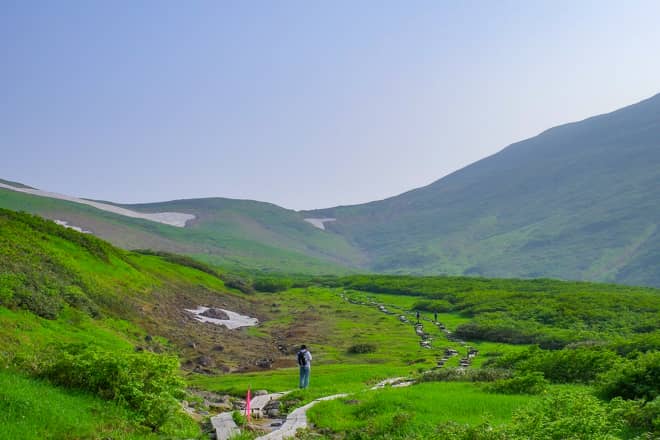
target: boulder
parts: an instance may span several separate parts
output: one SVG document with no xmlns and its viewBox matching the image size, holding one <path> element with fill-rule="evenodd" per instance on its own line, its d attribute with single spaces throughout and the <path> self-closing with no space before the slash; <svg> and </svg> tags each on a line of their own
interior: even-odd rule
<svg viewBox="0 0 660 440">
<path fill-rule="evenodd" d="M 200 316 L 202 316 L 210 318 L 223 320 L 227 320 L 230 318 L 229 317 L 223 310 L 215 308 L 209 308 L 209 309 L 201 313 Z"/>
<path fill-rule="evenodd" d="M 203 367 L 211 367 L 215 364 L 214 360 L 210 357 L 205 355 L 203 355 L 196 358 L 196 360 L 197 364 Z"/>
<path fill-rule="evenodd" d="M 274 361 L 272 360 L 274 359 L 264 358 L 262 359 L 260 359 L 255 362 L 256 366 L 266 369 L 272 368 L 271 367 Z"/>
</svg>

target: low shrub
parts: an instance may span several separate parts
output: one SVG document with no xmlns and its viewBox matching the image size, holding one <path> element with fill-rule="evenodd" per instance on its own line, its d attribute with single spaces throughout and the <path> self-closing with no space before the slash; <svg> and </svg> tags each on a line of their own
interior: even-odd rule
<svg viewBox="0 0 660 440">
<path fill-rule="evenodd" d="M 512 376 L 511 370 L 492 368 L 466 369 L 458 368 L 441 368 L 425 373 L 420 377 L 420 381 L 425 382 L 441 381 L 474 382 L 492 382 L 498 380 L 507 379 Z"/>
<path fill-rule="evenodd" d="M 374 344 L 356 344 L 348 348 L 347 352 L 350 354 L 366 354 L 375 352 L 377 348 Z"/>
<path fill-rule="evenodd" d="M 284 291 L 288 289 L 293 285 L 293 281 L 289 279 L 285 278 L 257 278 L 253 284 L 254 289 L 261 292 L 265 292 L 274 293 Z"/>
<path fill-rule="evenodd" d="M 520 372 L 541 372 L 545 378 L 554 383 L 591 383 L 602 373 L 609 370 L 621 360 L 617 354 L 598 345 L 592 346 L 578 346 L 574 348 L 567 348 L 560 350 L 542 350 L 536 347 L 517 353 L 508 354 L 487 363 L 495 367 L 513 369 Z"/>
<path fill-rule="evenodd" d="M 628 427 L 632 432 L 640 434 L 646 434 L 649 438 L 660 439 L 660 397 L 656 397 L 653 401 L 647 402 L 643 400 L 625 400 L 619 397 L 615 397 L 610 403 L 610 409 L 613 416 L 625 420 Z"/>
<path fill-rule="evenodd" d="M 226 287 L 237 289 L 243 293 L 248 294 L 253 294 L 255 291 L 253 286 L 251 280 L 238 275 L 234 274 L 225 273 L 220 276 L 224 283 Z"/>
<path fill-rule="evenodd" d="M 232 418 L 233 420 L 239 427 L 244 426 L 247 424 L 247 419 L 245 415 L 240 411 L 233 411 L 232 414 Z"/>
<path fill-rule="evenodd" d="M 547 390 L 549 383 L 540 372 L 528 372 L 511 378 L 498 380 L 487 386 L 486 391 L 503 394 L 540 394 Z"/>
<path fill-rule="evenodd" d="M 438 313 L 449 312 L 453 310 L 453 305 L 449 302 L 445 300 L 422 300 L 414 303 L 412 307 L 413 310 L 417 310 L 424 311 L 432 313 Z"/>
<path fill-rule="evenodd" d="M 29 311 L 43 318 L 53 320 L 57 318 L 63 306 L 61 302 L 57 296 L 42 292 L 41 290 L 33 290 L 21 287 L 14 291 L 13 298 L 14 302 L 20 307 Z"/>
<path fill-rule="evenodd" d="M 178 408 L 177 397 L 182 397 L 184 384 L 178 373 L 179 363 L 175 357 L 154 354 L 149 352 L 135 353 L 104 352 L 91 349 L 85 349 L 77 353 L 60 352 L 42 371 L 42 376 L 59 385 L 86 390 L 106 399 L 116 401 L 135 411 L 141 422 L 155 431 L 164 424 Z"/>
<path fill-rule="evenodd" d="M 220 277 L 217 271 L 208 265 L 197 260 L 189 256 L 183 255 L 162 251 L 157 251 L 149 249 L 140 249 L 133 251 L 135 252 L 144 255 L 158 256 L 171 263 L 192 268 L 216 277 Z"/>
<path fill-rule="evenodd" d="M 621 397 L 625 399 L 643 399 L 648 401 L 652 401 L 660 395 L 660 352 L 656 351 L 646 353 L 638 356 L 637 358 L 618 363 L 608 372 L 603 374 L 600 378 L 599 392 L 604 397 L 610 399 L 616 397 Z"/>
<path fill-rule="evenodd" d="M 612 417 L 607 404 L 587 392 L 571 391 L 564 391 L 550 394 L 514 413 L 510 429 L 513 438 L 518 439 L 552 440 L 559 439 L 588 439 L 611 440 L 618 439 L 624 423 L 620 418 Z"/>
<path fill-rule="evenodd" d="M 485 422 L 475 426 L 471 426 L 466 424 L 460 424 L 452 421 L 448 421 L 440 425 L 436 429 L 436 434 L 438 439 L 453 440 L 509 440 L 511 438 L 503 428 L 498 428 L 494 427 L 487 422 Z"/>
</svg>

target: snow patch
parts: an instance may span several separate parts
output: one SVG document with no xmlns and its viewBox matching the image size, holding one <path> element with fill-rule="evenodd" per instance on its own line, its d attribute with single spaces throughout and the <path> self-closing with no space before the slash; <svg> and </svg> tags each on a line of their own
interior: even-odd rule
<svg viewBox="0 0 660 440">
<path fill-rule="evenodd" d="M 104 203 L 87 200 L 66 195 L 29 188 L 22 188 L 16 187 L 2 183 L 0 183 L 0 188 L 2 188 L 24 193 L 30 194 L 35 196 L 53 198 L 91 206 L 97 209 L 133 218 L 139 218 L 178 227 L 185 227 L 187 222 L 196 218 L 196 215 L 175 212 L 145 213 L 135 211 Z"/>
<path fill-rule="evenodd" d="M 304 221 L 305 221 L 313 225 L 313 226 L 322 230 L 325 230 L 325 223 L 328 222 L 336 221 L 336 218 L 305 218 Z"/>
<path fill-rule="evenodd" d="M 55 223 L 66 228 L 72 229 L 78 232 L 86 234 L 92 234 L 92 232 L 87 230 L 82 229 L 82 228 L 77 226 L 71 225 L 66 221 L 62 220 L 56 220 L 58 219 L 54 220 Z"/>
<path fill-rule="evenodd" d="M 218 325 L 223 325 L 230 329 L 234 329 L 249 326 L 255 326 L 259 323 L 258 319 L 243 315 L 241 315 L 235 312 L 224 309 L 218 308 L 218 310 L 221 310 L 226 313 L 229 319 L 225 320 L 207 317 L 200 315 L 209 310 L 209 307 L 200 306 L 195 309 L 183 309 L 195 315 L 195 319 L 201 322 L 212 323 Z"/>
</svg>

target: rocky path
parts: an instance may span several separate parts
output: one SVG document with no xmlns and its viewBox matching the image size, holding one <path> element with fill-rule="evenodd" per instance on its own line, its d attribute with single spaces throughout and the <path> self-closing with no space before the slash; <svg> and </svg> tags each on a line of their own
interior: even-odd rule
<svg viewBox="0 0 660 440">
<path fill-rule="evenodd" d="M 470 367 L 474 358 L 477 356 L 478 352 L 475 348 L 468 346 L 465 341 L 456 337 L 442 322 L 438 322 L 422 316 L 418 321 L 415 313 L 410 310 L 405 310 L 400 307 L 392 305 L 386 305 L 378 302 L 374 299 L 369 297 L 365 300 L 360 300 L 350 296 L 344 292 L 339 295 L 343 300 L 355 305 L 375 307 L 381 312 L 390 315 L 397 315 L 400 323 L 412 325 L 417 336 L 420 337 L 420 346 L 427 349 L 442 349 L 433 345 L 433 337 L 423 329 L 426 322 L 436 327 L 442 332 L 447 340 L 458 344 L 466 349 L 466 355 L 459 360 L 459 369 L 464 369 Z M 437 354 L 436 361 L 436 368 L 443 368 L 448 360 L 453 357 L 459 355 L 458 351 L 447 346 L 442 352 Z"/>
<path fill-rule="evenodd" d="M 307 427 L 307 419 L 306 414 L 309 409 L 318 403 L 322 401 L 332 400 L 348 396 L 348 394 L 334 394 L 336 395 L 327 396 L 317 399 L 303 406 L 296 409 L 289 414 L 281 428 L 263 436 L 258 437 L 257 440 L 279 440 L 294 437 L 298 429 L 303 429 Z"/>
<path fill-rule="evenodd" d="M 405 324 L 412 324 L 416 334 L 420 337 L 420 346 L 426 348 L 432 349 L 431 343 L 432 339 L 430 335 L 424 331 L 424 324 L 420 321 L 426 321 L 437 327 L 449 341 L 455 342 L 465 347 L 466 343 L 462 340 L 456 339 L 453 335 L 442 323 L 423 318 L 418 322 L 413 323 L 409 316 L 415 316 L 411 311 L 398 310 L 397 313 L 391 311 L 384 305 L 374 301 L 362 302 L 341 294 L 342 299 L 353 304 L 377 307 L 379 311 L 391 315 L 398 314 L 398 320 Z M 280 428 L 257 438 L 257 440 L 280 440 L 294 437 L 298 429 L 303 429 L 307 427 L 307 411 L 319 402 L 350 396 L 347 394 L 336 394 L 319 398 L 303 406 L 296 409 L 289 414 Z M 240 431 L 234 422 L 230 413 L 223 413 L 211 419 L 216 430 L 218 440 L 226 440 Z M 288 392 L 256 396 L 251 402 L 252 414 L 257 417 L 264 417 L 264 407 L 271 402 L 280 398 Z M 414 380 L 403 377 L 396 377 L 383 380 L 368 390 L 380 390 L 387 386 L 396 387 L 405 387 L 414 384 Z M 438 359 L 436 368 L 442 368 L 448 359 L 459 354 L 457 350 L 450 348 L 446 348 Z M 472 360 L 478 353 L 476 349 L 467 347 L 467 356 L 459 361 L 460 368 L 466 368 L 470 366 Z"/>
<path fill-rule="evenodd" d="M 234 421 L 232 416 L 232 412 L 225 412 L 211 418 L 211 422 L 214 429 L 216 433 L 216 440 L 227 440 L 236 435 L 240 434 L 240 430 Z"/>
</svg>

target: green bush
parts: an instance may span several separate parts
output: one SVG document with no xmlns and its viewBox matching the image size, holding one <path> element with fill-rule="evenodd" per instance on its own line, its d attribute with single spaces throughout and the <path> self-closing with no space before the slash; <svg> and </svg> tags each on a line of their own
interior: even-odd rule
<svg viewBox="0 0 660 440">
<path fill-rule="evenodd" d="M 348 348 L 347 352 L 350 354 L 366 354 L 375 352 L 377 348 L 374 344 L 356 344 Z"/>
<path fill-rule="evenodd" d="M 432 313 L 438 313 L 449 312 L 453 310 L 453 307 L 451 303 L 445 300 L 422 300 L 414 303 L 412 307 L 413 310 L 417 310 L 424 311 Z"/>
<path fill-rule="evenodd" d="M 549 383 L 544 377 L 542 373 L 536 372 L 529 372 L 506 379 L 501 379 L 494 382 L 486 387 L 487 391 L 495 393 L 508 394 L 540 394 L 547 390 Z"/>
<path fill-rule="evenodd" d="M 241 426 L 245 426 L 247 423 L 247 419 L 245 415 L 240 411 L 233 411 L 232 414 L 232 418 L 235 423 L 240 427 Z"/>
<path fill-rule="evenodd" d="M 136 249 L 134 252 L 144 255 L 158 256 L 169 262 L 183 266 L 192 268 L 216 277 L 219 277 L 218 272 L 208 265 L 197 260 L 189 256 L 161 251 L 156 251 L 149 249 Z"/>
<path fill-rule="evenodd" d="M 497 428 L 485 422 L 476 426 L 464 425 L 452 421 L 448 421 L 440 425 L 436 429 L 436 437 L 433 438 L 448 440 L 507 440 L 511 438 L 503 428 Z"/>
<path fill-rule="evenodd" d="M 618 363 L 620 358 L 613 352 L 598 345 L 594 346 L 585 346 L 548 351 L 535 347 L 521 352 L 508 354 L 488 362 L 489 365 L 501 368 L 514 369 L 520 372 L 541 372 L 545 378 L 554 383 L 591 383 L 602 373 L 608 370 Z"/>
<path fill-rule="evenodd" d="M 225 273 L 221 275 L 221 279 L 222 279 L 226 287 L 237 289 L 243 293 L 248 294 L 254 294 L 254 288 L 251 281 L 248 279 L 238 275 Z"/>
<path fill-rule="evenodd" d="M 613 416 L 624 419 L 630 431 L 640 434 L 645 434 L 654 439 L 660 438 L 660 396 L 652 401 L 648 402 L 641 400 L 627 400 L 617 397 L 610 402 L 610 409 Z"/>
<path fill-rule="evenodd" d="M 619 418 L 611 416 L 607 405 L 592 395 L 585 392 L 564 391 L 558 393 L 550 394 L 527 407 L 514 413 L 510 427 L 511 435 L 516 439 L 555 440 L 563 439 L 586 440 L 598 439 L 603 440 L 617 439 L 624 422 Z"/>
<path fill-rule="evenodd" d="M 274 293 L 287 290 L 293 285 L 293 281 L 289 279 L 285 278 L 257 278 L 253 284 L 254 289 L 261 292 L 267 292 Z"/>
<path fill-rule="evenodd" d="M 178 407 L 176 398 L 182 396 L 184 383 L 178 374 L 179 364 L 176 358 L 147 352 L 135 353 L 103 352 L 91 349 L 87 349 L 75 354 L 62 352 L 44 368 L 42 375 L 57 384 L 89 391 L 109 400 L 113 400 L 127 406 L 138 414 L 142 423 L 156 431 L 171 417 Z"/>
<path fill-rule="evenodd" d="M 601 395 L 606 398 L 621 397 L 625 399 L 643 399 L 649 401 L 656 399 L 660 394 L 660 352 L 655 351 L 643 354 L 634 359 L 621 362 L 609 371 L 601 376 L 599 390 Z"/>
<path fill-rule="evenodd" d="M 0 305 L 8 306 L 13 304 L 13 300 L 14 294 L 17 290 L 23 286 L 26 278 L 22 275 L 16 274 L 6 273 L 4 274 L 0 274 Z"/>
<path fill-rule="evenodd" d="M 19 307 L 26 309 L 35 314 L 43 318 L 52 320 L 57 318 L 62 308 L 62 304 L 58 297 L 45 293 L 40 290 L 30 290 L 24 287 L 21 287 L 14 292 L 14 300 Z"/>
<path fill-rule="evenodd" d="M 96 304 L 87 297 L 80 287 L 73 285 L 65 287 L 63 294 L 64 299 L 70 306 L 80 310 L 85 313 L 93 317 L 97 317 L 100 313 Z"/>
</svg>

